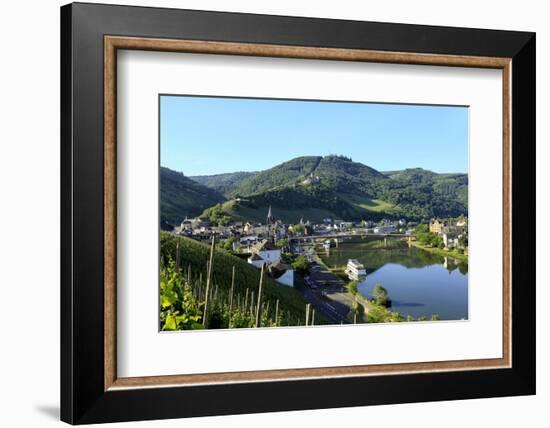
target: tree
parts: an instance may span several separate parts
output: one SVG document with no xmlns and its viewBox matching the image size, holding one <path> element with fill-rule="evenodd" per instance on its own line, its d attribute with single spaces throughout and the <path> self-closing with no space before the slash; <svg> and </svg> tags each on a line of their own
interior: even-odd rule
<svg viewBox="0 0 550 428">
<path fill-rule="evenodd" d="M 279 239 L 276 243 L 277 248 L 279 248 L 281 249 L 288 246 L 289 242 L 288 239 L 284 238 L 285 239 Z"/>
<path fill-rule="evenodd" d="M 433 247 L 442 248 L 440 249 L 444 248 L 445 244 L 444 246 L 443 238 L 441 236 L 434 234 L 432 234 L 431 241 L 432 242 L 430 242 Z"/>
<path fill-rule="evenodd" d="M 370 307 L 367 316 L 367 323 L 378 323 L 387 322 L 391 316 L 391 313 L 386 308 L 382 306 L 375 305 Z"/>
<path fill-rule="evenodd" d="M 373 295 L 376 301 L 376 304 L 379 305 L 383 306 L 387 306 L 388 302 L 388 293 L 386 289 L 380 284 L 376 284 L 373 290 Z"/>
<path fill-rule="evenodd" d="M 468 245 L 468 240 L 467 236 L 463 235 L 461 235 L 458 239 L 459 248 L 460 246 L 462 249 L 467 247 Z"/>
<path fill-rule="evenodd" d="M 233 243 L 236 242 L 236 238 L 232 236 L 230 237 L 224 241 L 223 242 L 221 245 L 224 250 L 231 252 L 233 249 Z"/>
<path fill-rule="evenodd" d="M 424 224 L 418 225 L 415 230 L 416 232 L 416 237 L 418 242 L 423 245 L 428 246 L 440 248 L 444 248 L 443 238 L 439 235 L 428 231 L 428 226 Z"/>
<path fill-rule="evenodd" d="M 350 293 L 355 294 L 359 294 L 358 287 L 358 281 L 354 280 L 351 280 L 346 286 L 346 287 Z"/>
<path fill-rule="evenodd" d="M 401 313 L 397 312 L 390 312 L 390 322 L 402 322 L 407 321 L 407 317 L 406 319 Z"/>
<path fill-rule="evenodd" d="M 415 232 L 418 234 L 428 233 L 429 231 L 428 225 L 426 224 L 419 224 L 417 227 L 416 225 Z"/>
<path fill-rule="evenodd" d="M 223 207 L 220 203 L 214 206 L 205 210 L 204 215 L 211 221 L 216 224 L 223 226 L 227 225 L 231 222 L 231 217 L 225 212 Z"/>
<path fill-rule="evenodd" d="M 281 253 L 281 258 L 282 262 L 287 264 L 291 264 L 295 261 L 296 257 L 296 256 L 291 253 Z"/>
<path fill-rule="evenodd" d="M 292 230 L 292 232 L 296 235 L 303 235 L 305 232 L 305 225 L 301 224 L 296 224 L 291 226 Z"/>
<path fill-rule="evenodd" d="M 425 245 L 431 245 L 431 241 L 433 237 L 434 234 L 430 233 L 429 229 L 427 224 L 420 224 L 415 228 L 415 232 L 417 240 L 420 244 Z"/>
<path fill-rule="evenodd" d="M 310 265 L 306 257 L 300 254 L 292 264 L 293 269 L 298 273 L 303 276 L 307 275 L 309 273 Z"/>
</svg>

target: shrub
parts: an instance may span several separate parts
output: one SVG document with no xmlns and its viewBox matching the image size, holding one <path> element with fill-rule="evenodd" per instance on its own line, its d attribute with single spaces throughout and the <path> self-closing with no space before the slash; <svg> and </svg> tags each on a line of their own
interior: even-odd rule
<svg viewBox="0 0 550 428">
<path fill-rule="evenodd" d="M 373 290 L 373 295 L 375 299 L 377 305 L 386 306 L 387 306 L 389 298 L 388 297 L 388 293 L 386 289 L 380 284 L 376 284 Z"/>
</svg>

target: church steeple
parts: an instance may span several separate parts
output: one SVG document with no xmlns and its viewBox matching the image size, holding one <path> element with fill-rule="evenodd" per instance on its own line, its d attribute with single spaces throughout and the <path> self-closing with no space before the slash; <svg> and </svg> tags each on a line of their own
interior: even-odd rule
<svg viewBox="0 0 550 428">
<path fill-rule="evenodd" d="M 267 217 L 267 225 L 271 225 L 275 223 L 275 219 L 272 213 L 271 205 L 269 205 L 269 207 Z"/>
</svg>

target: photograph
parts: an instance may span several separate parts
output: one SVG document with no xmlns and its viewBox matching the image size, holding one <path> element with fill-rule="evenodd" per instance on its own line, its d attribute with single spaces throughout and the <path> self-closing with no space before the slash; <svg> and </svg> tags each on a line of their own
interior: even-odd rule
<svg viewBox="0 0 550 428">
<path fill-rule="evenodd" d="M 159 325 L 160 331 L 311 326 L 379 323 L 468 320 L 468 107 L 319 100 L 275 99 L 161 94 L 159 98 L 160 193 Z"/>
<path fill-rule="evenodd" d="M 35 42 L 35 33 L 10 30 L 24 39 L 6 47 L 18 51 L 14 78 L 6 80 L 15 96 L 10 108 L 23 111 L 7 146 L 21 153 L 5 157 L 14 168 L 5 181 L 19 198 L 8 204 L 15 245 L 8 246 L 15 272 L 6 290 L 27 291 L 26 279 L 39 293 L 7 313 L 7 334 L 17 339 L 15 358 L 26 363 L 19 367 L 7 361 L 9 389 L 22 392 L 7 419 L 35 427 L 48 418 L 50 424 L 147 423 L 181 424 L 178 418 L 242 426 L 243 417 L 253 426 L 297 425 L 297 417 L 308 425 L 333 426 L 344 419 L 386 423 L 426 425 L 427 410 L 438 420 L 452 414 L 457 427 L 477 422 L 481 415 L 500 415 L 501 425 L 516 426 L 523 416 L 541 414 L 539 332 L 537 252 L 544 216 L 539 212 L 537 175 L 545 163 L 537 147 L 540 47 L 546 35 L 541 16 L 523 5 L 495 14 L 495 8 L 454 8 L 449 16 L 433 5 L 388 8 L 382 2 L 362 7 L 309 7 L 213 5 L 69 3 L 46 11 L 41 1 L 36 13 L 19 13 L 13 23 L 39 28 L 40 41 L 52 38 L 52 49 L 20 49 Z M 49 203 L 56 226 L 41 228 L 40 240 L 54 249 L 28 261 L 30 239 L 22 239 L 22 225 L 33 225 Z M 44 307 L 53 308 L 52 325 L 41 316 L 40 334 L 31 341 L 20 332 L 37 330 L 35 317 Z M 56 347 L 31 365 L 23 356 Z M 28 79 L 28 71 L 48 62 L 37 79 Z M 29 101 L 44 108 L 29 121 Z M 27 388 L 20 376 L 45 381 Z M 47 272 L 60 289 L 47 288 Z M 21 179 L 28 181 L 28 192 L 16 188 Z M 4 301 L 19 302 L 15 294 Z"/>
</svg>

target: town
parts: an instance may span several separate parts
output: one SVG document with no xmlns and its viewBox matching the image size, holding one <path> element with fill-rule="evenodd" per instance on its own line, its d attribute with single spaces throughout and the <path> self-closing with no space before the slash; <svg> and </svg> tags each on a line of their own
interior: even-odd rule
<svg viewBox="0 0 550 428">
<path fill-rule="evenodd" d="M 270 205 L 264 223 L 234 221 L 226 225 L 216 224 L 207 218 L 187 218 L 169 232 L 178 236 L 184 236 L 198 241 L 208 243 L 214 235 L 218 245 L 235 255 L 246 259 L 248 263 L 258 268 L 265 264 L 268 274 L 281 284 L 292 287 L 295 285 L 295 266 L 300 266 L 299 270 L 306 278 L 306 284 L 315 289 L 320 287 L 306 275 L 320 261 L 316 253 L 319 248 L 328 251 L 346 239 L 356 237 L 368 237 L 393 238 L 403 240 L 409 244 L 428 250 L 456 256 L 467 255 L 468 237 L 468 224 L 467 217 L 461 216 L 455 219 L 432 218 L 428 223 L 411 222 L 404 219 L 395 220 L 383 219 L 377 222 L 364 220 L 356 222 L 339 219 L 326 218 L 320 223 L 313 223 L 302 218 L 297 224 L 286 224 L 276 218 Z M 366 274 L 362 265 L 354 259 L 349 259 L 345 273 L 350 280 L 358 280 Z"/>
</svg>

